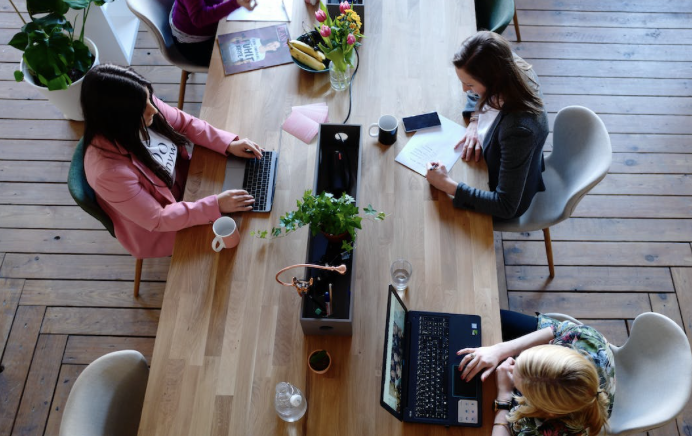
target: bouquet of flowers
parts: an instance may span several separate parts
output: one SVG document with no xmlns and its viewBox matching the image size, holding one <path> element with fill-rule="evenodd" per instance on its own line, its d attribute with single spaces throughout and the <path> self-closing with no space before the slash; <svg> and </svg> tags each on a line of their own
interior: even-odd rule
<svg viewBox="0 0 692 436">
<path fill-rule="evenodd" d="M 363 36 L 360 32 L 362 25 L 361 19 L 357 13 L 352 10 L 348 1 L 343 1 L 339 6 L 341 14 L 332 20 L 329 16 L 326 6 L 320 0 L 320 8 L 315 14 L 316 18 L 319 23 L 316 27 L 322 37 L 323 42 L 318 43 L 318 47 L 333 64 L 335 69 L 341 72 L 345 72 L 348 66 L 354 67 L 354 61 L 355 55 L 354 48 L 361 45 L 357 40 Z"/>
</svg>

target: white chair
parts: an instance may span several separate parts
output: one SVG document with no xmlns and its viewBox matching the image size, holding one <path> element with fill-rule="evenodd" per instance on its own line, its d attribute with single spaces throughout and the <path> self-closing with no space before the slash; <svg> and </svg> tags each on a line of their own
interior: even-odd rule
<svg viewBox="0 0 692 436">
<path fill-rule="evenodd" d="M 638 315 L 632 326 L 629 338 L 622 347 L 609 344 L 614 356 L 616 385 L 614 404 L 611 416 L 601 434 L 610 436 L 644 432 L 664 425 L 673 420 L 683 411 L 692 396 L 692 353 L 688 339 L 682 329 L 674 322 L 665 316 L 651 312 Z M 556 313 L 546 313 L 545 315 L 560 321 L 568 320 L 581 325 L 581 322 L 567 315 Z"/>
<path fill-rule="evenodd" d="M 124 350 L 107 354 L 97 359 L 85 368 L 74 384 L 64 409 L 59 436 L 137 436 L 149 371 L 146 360 L 142 354 L 133 350 Z"/>
<path fill-rule="evenodd" d="M 621 347 L 610 345 L 615 357 L 616 385 L 615 399 L 612 414 L 606 425 L 607 435 L 620 435 L 644 432 L 662 426 L 675 419 L 689 403 L 692 392 L 692 354 L 689 342 L 684 332 L 675 322 L 660 314 L 650 312 L 639 315 L 634 321 L 628 341 Z"/>
<path fill-rule="evenodd" d="M 175 45 L 172 34 L 169 22 L 169 16 L 175 0 L 127 0 L 127 5 L 134 15 L 144 22 L 152 32 L 165 59 L 172 64 L 182 69 L 180 84 L 178 104 L 179 109 L 183 109 L 186 84 L 190 73 L 206 73 L 208 70 L 208 65 L 201 65 L 193 63 L 183 56 Z"/>
<path fill-rule="evenodd" d="M 520 217 L 506 221 L 498 221 L 494 223 L 494 230 L 506 232 L 527 232 L 543 230 L 550 275 L 554 278 L 554 267 L 549 228 L 569 218 L 584 195 L 604 178 L 612 162 L 612 150 L 609 136 L 604 124 L 596 114 L 587 108 L 576 106 L 570 106 L 559 111 L 555 120 L 553 132 L 553 150 L 545 159 L 545 169 L 543 176 L 546 190 L 536 194 L 528 210 Z"/>
</svg>

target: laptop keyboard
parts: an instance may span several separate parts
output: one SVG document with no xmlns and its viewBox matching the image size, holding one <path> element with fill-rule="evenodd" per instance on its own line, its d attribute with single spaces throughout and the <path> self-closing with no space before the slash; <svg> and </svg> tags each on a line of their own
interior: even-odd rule
<svg viewBox="0 0 692 436">
<path fill-rule="evenodd" d="M 448 372 L 449 322 L 447 318 L 436 316 L 420 316 L 420 329 L 418 346 L 417 367 L 415 395 L 415 416 L 419 418 L 447 419 L 448 415 Z"/>
<path fill-rule="evenodd" d="M 246 163 L 243 183 L 243 187 L 248 193 L 254 197 L 255 201 L 252 210 L 265 210 L 268 200 L 268 192 L 272 180 L 270 180 L 271 164 L 274 153 L 273 151 L 263 151 L 261 159 L 251 159 Z"/>
</svg>

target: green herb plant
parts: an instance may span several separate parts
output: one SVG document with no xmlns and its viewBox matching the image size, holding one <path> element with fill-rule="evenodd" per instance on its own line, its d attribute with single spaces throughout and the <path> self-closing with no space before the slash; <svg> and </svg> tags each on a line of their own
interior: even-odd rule
<svg viewBox="0 0 692 436">
<path fill-rule="evenodd" d="M 10 40 L 9 45 L 23 52 L 23 60 L 36 83 L 44 86 L 51 90 L 65 90 L 75 81 L 84 76 L 94 63 L 94 57 L 84 42 L 84 30 L 87 17 L 92 4 L 99 6 L 104 4 L 105 0 L 27 0 L 27 8 L 32 21 L 25 24 L 17 34 Z M 79 37 L 75 40 L 74 29 L 71 23 L 66 19 L 65 15 L 70 9 L 82 10 L 82 26 Z M 15 80 L 19 82 L 24 79 L 23 71 L 14 71 Z"/>
<path fill-rule="evenodd" d="M 316 371 L 322 371 L 326 369 L 330 364 L 330 360 L 329 356 L 325 350 L 320 350 L 310 356 L 309 364 L 312 369 Z"/>
<path fill-rule="evenodd" d="M 329 235 L 339 236 L 343 235 L 347 238 L 342 241 L 342 249 L 351 252 L 353 248 L 356 229 L 362 229 L 361 223 L 363 218 L 359 216 L 359 209 L 355 204 L 355 199 L 344 192 L 341 197 L 337 198 L 331 193 L 324 192 L 314 196 L 310 190 L 304 192 L 303 198 L 297 200 L 297 209 L 280 217 L 279 227 L 275 227 L 268 231 L 251 231 L 251 235 L 262 239 L 282 237 L 306 225 L 310 227 L 313 236 L 321 231 Z M 384 212 L 379 212 L 369 205 L 362 209 L 366 216 L 376 221 L 382 221 L 386 216 Z"/>
</svg>

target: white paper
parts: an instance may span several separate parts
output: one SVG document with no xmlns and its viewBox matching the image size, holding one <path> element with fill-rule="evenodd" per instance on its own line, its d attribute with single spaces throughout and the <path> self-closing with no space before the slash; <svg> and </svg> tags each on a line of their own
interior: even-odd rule
<svg viewBox="0 0 692 436">
<path fill-rule="evenodd" d="M 257 6 L 251 11 L 241 7 L 232 12 L 227 18 L 227 21 L 260 21 L 287 22 L 291 22 L 291 13 L 293 4 L 293 0 L 257 0 Z"/>
<path fill-rule="evenodd" d="M 459 159 L 462 152 L 462 146 L 455 150 L 454 147 L 462 138 L 465 134 L 466 128 L 440 115 L 441 126 L 416 132 L 403 149 L 395 158 L 396 162 L 408 167 L 421 175 L 425 176 L 428 163 L 439 160 L 449 171 Z"/>
</svg>

